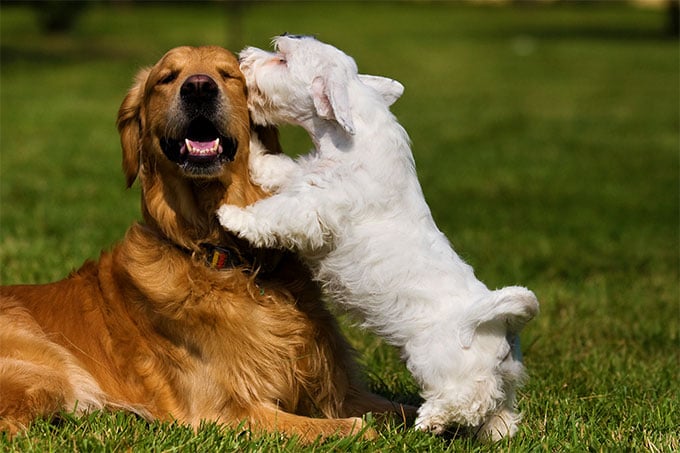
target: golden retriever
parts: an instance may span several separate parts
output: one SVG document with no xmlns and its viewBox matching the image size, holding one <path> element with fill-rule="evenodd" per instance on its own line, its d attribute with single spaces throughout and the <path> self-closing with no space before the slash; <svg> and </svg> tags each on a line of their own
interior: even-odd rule
<svg viewBox="0 0 680 453">
<path fill-rule="evenodd" d="M 149 419 L 174 420 L 197 427 L 202 420 L 260 431 L 277 431 L 309 441 L 331 435 L 348 435 L 360 432 L 363 413 L 402 410 L 399 406 L 366 391 L 358 381 L 352 354 L 333 317 L 321 304 L 319 292 L 305 267 L 292 255 L 270 250 L 257 250 L 221 229 L 214 213 L 223 202 L 243 207 L 267 195 L 248 178 L 248 156 L 251 131 L 244 80 L 235 57 L 220 47 L 181 47 L 170 50 L 155 66 L 141 71 L 119 109 L 118 124 L 123 152 L 123 167 L 129 187 L 138 178 L 141 183 L 143 222 L 132 226 L 121 243 L 58 283 L 0 288 L 0 429 L 15 433 L 38 417 L 49 417 L 62 410 L 82 412 L 100 408 L 129 410 Z M 279 146 L 276 131 L 262 130 L 261 138 L 271 149 Z"/>
</svg>

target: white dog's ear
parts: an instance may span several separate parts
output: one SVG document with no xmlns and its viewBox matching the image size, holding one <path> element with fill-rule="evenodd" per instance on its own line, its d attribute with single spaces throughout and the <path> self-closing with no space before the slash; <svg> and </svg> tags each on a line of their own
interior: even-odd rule
<svg viewBox="0 0 680 453">
<path fill-rule="evenodd" d="M 316 77 L 312 83 L 312 95 L 315 108 L 319 117 L 326 119 L 331 119 L 337 121 L 346 132 L 351 135 L 355 134 L 349 103 L 349 97 L 346 83 L 335 79 L 332 75 L 328 77 Z"/>
<path fill-rule="evenodd" d="M 380 93 L 387 106 L 390 106 L 400 98 L 404 91 L 404 86 L 398 81 L 389 78 L 378 76 L 359 74 L 359 78 L 362 83 Z"/>
</svg>

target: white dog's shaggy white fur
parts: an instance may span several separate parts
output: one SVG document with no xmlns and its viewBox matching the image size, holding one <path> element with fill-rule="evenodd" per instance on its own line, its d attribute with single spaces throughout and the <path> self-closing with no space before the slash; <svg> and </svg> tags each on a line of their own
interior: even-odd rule
<svg viewBox="0 0 680 453">
<path fill-rule="evenodd" d="M 317 150 L 295 161 L 283 155 L 268 155 L 254 142 L 250 163 L 254 181 L 277 194 L 243 209 L 226 205 L 217 212 L 222 225 L 258 246 L 290 248 L 301 252 L 331 300 L 360 315 L 365 325 L 401 349 L 408 368 L 421 386 L 424 403 L 418 410 L 417 428 L 439 433 L 452 424 L 478 427 L 478 437 L 496 440 L 516 432 L 519 417 L 514 408 L 516 388 L 523 376 L 523 365 L 512 352 L 514 337 L 539 309 L 534 293 L 520 286 L 491 291 L 475 277 L 473 269 L 459 258 L 434 222 L 419 185 L 407 134 L 387 108 L 403 93 L 402 84 L 386 78 L 358 75 L 354 60 L 336 48 L 309 37 L 284 35 L 275 39 L 277 54 L 250 47 L 241 53 L 241 68 L 247 80 L 252 121 L 261 124 L 295 123 L 307 129 Z"/>
</svg>

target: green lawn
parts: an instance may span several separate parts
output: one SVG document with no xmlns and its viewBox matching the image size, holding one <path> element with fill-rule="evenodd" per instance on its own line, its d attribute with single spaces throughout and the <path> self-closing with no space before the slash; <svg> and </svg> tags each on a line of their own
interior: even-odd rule
<svg viewBox="0 0 680 453">
<path fill-rule="evenodd" d="M 407 89 L 392 109 L 410 134 L 423 188 L 435 217 L 458 251 L 490 287 L 522 283 L 535 291 L 541 302 L 541 314 L 523 332 L 524 356 L 531 377 L 518 399 L 525 420 L 516 438 L 488 447 L 466 438 L 444 439 L 388 426 L 376 442 L 339 440 L 312 447 L 307 451 L 673 451 L 679 449 L 679 242 L 679 42 L 663 35 L 665 17 L 661 11 L 634 9 L 616 2 L 545 7 L 472 7 L 463 3 L 258 3 L 241 5 L 239 14 L 219 3 L 185 6 L 114 4 L 87 8 L 68 35 L 47 36 L 38 32 L 34 12 L 21 4 L 0 5 L 1 56 L 0 83 L 0 280 L 3 284 L 52 282 L 120 239 L 129 225 L 140 217 L 138 187 L 125 191 L 114 116 L 137 68 L 154 62 L 169 48 L 183 44 L 221 44 L 238 51 L 245 43 L 266 47 L 271 37 L 284 31 L 314 34 L 352 54 L 363 72 L 396 77 Z M 251 438 L 208 425 L 196 434 L 184 427 L 146 423 L 126 414 L 96 414 L 80 419 L 65 418 L 59 424 L 35 423 L 28 433 L 12 442 L 0 439 L 0 451 L 210 451 L 221 450 L 298 451 L 302 447 L 276 436 Z M 417 390 L 394 349 L 345 322 L 347 333 L 359 351 L 372 389 L 403 401 L 417 401 Z M 287 129 L 283 142 L 291 152 L 305 151 L 308 143 L 300 132 Z"/>
</svg>

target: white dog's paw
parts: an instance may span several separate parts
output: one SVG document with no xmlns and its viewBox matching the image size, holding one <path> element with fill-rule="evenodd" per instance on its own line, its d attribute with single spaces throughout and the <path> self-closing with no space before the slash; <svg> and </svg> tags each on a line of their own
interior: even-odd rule
<svg viewBox="0 0 680 453">
<path fill-rule="evenodd" d="M 247 209 L 225 204 L 220 207 L 217 211 L 217 216 L 219 221 L 223 228 L 234 233 L 239 237 L 246 240 L 256 247 L 273 247 L 277 246 L 274 236 L 261 229 L 256 220 L 256 216 Z"/>
<path fill-rule="evenodd" d="M 298 169 L 297 165 L 290 157 L 283 155 L 262 154 L 251 157 L 250 164 L 250 173 L 251 181 L 260 186 L 268 192 L 273 193 L 277 192 L 291 180 L 294 174 Z"/>
<path fill-rule="evenodd" d="M 440 435 L 444 433 L 446 429 L 446 426 L 440 423 L 432 422 L 428 420 L 422 420 L 416 422 L 415 426 L 416 430 L 433 433 L 433 434 Z"/>
<path fill-rule="evenodd" d="M 491 415 L 489 417 L 482 425 L 477 432 L 477 438 L 484 441 L 492 442 L 496 442 L 504 438 L 514 436 L 518 429 L 518 424 L 520 420 L 520 415 L 506 407 Z"/>
<path fill-rule="evenodd" d="M 415 428 L 420 431 L 428 432 L 439 435 L 444 433 L 449 424 L 445 413 L 437 408 L 431 401 L 426 401 L 418 410 L 418 415 L 415 422 Z"/>
<path fill-rule="evenodd" d="M 218 219 L 223 228 L 234 233 L 239 237 L 246 240 L 256 247 L 260 247 L 266 245 L 258 233 L 253 228 L 254 219 L 252 214 L 245 209 L 232 205 L 225 204 L 220 207 L 217 212 Z"/>
<path fill-rule="evenodd" d="M 222 227 L 230 231 L 238 234 L 245 229 L 247 223 L 246 220 L 246 213 L 244 209 L 233 205 L 223 204 L 217 211 L 217 216 Z"/>
</svg>

